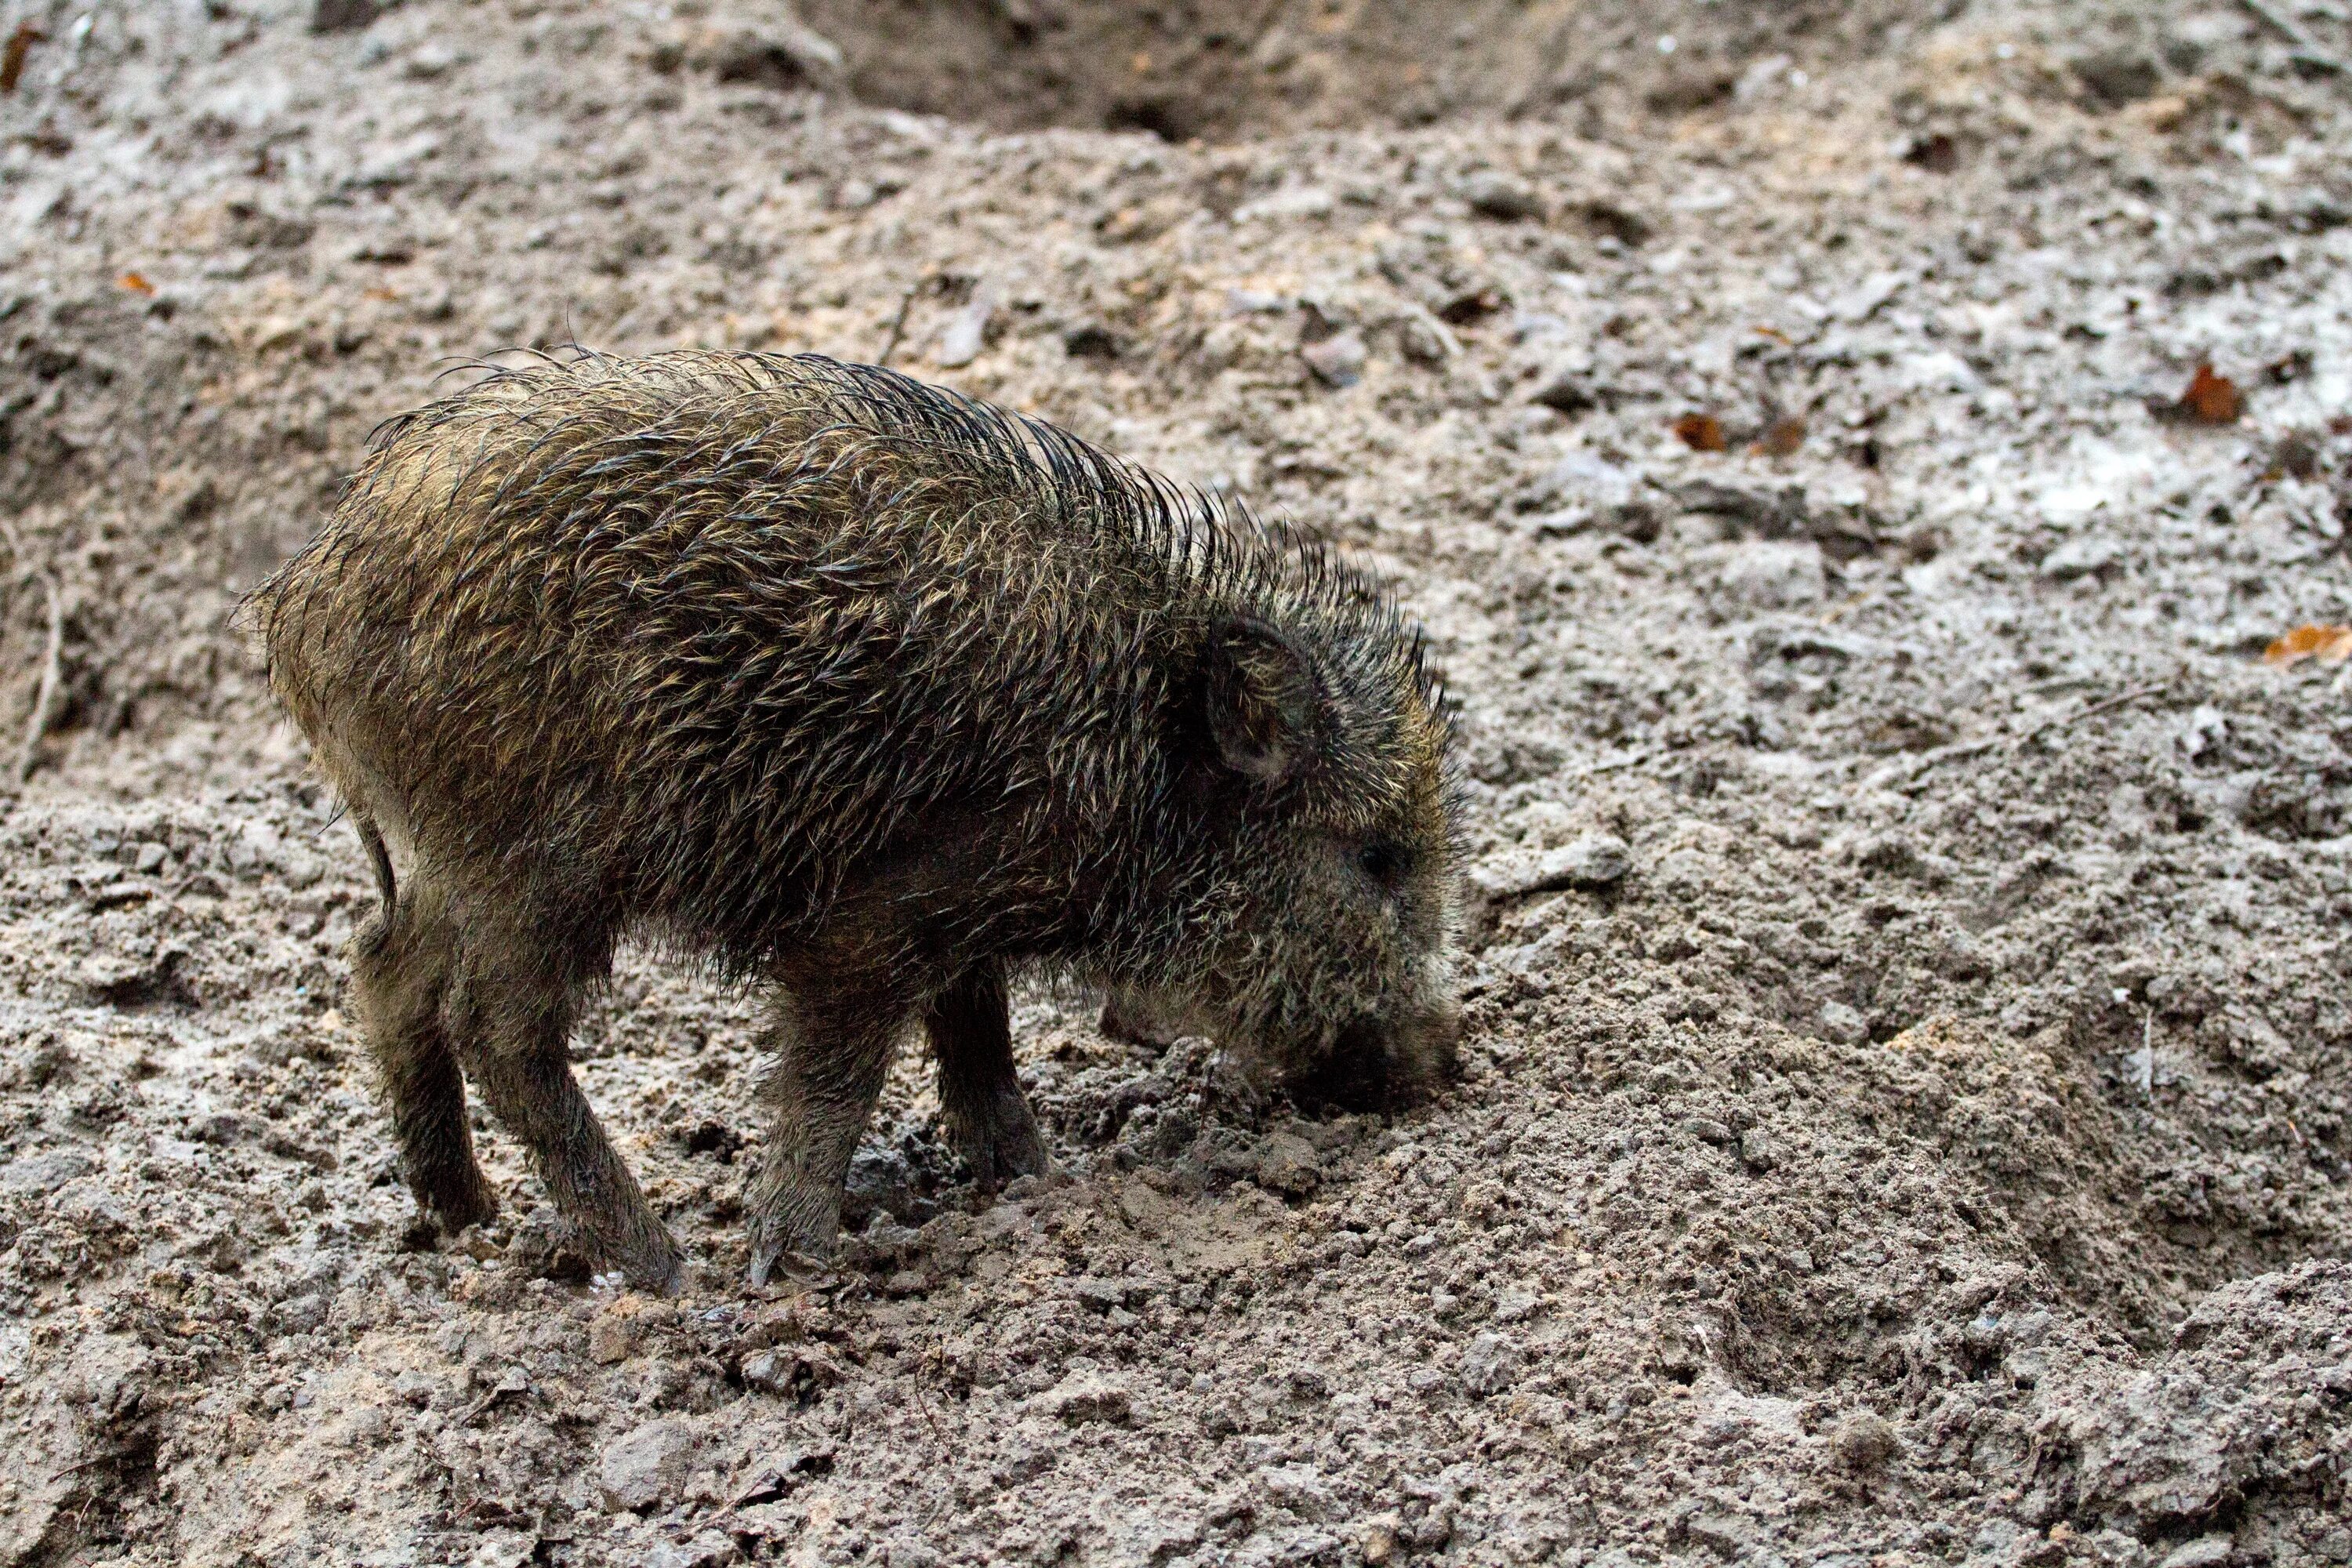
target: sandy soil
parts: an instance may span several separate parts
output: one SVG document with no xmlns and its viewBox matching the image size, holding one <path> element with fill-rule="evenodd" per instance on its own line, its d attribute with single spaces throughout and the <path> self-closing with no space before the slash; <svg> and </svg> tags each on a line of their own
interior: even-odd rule
<svg viewBox="0 0 2352 1568">
<path fill-rule="evenodd" d="M 2352 1561 L 2351 730 L 2345 668 L 2260 657 L 2289 627 L 2352 620 L 2352 172 L 2346 163 L 2352 18 L 2338 3 L 1354 4 L 919 0 L 780 5 L 31 0 L 21 80 L 0 102 L 0 503 L 11 557 L 0 639 L 0 766 L 39 729 L 0 831 L 0 1563 L 1268 1563 L 2286 1564 Z M 682 1300 L 644 1301 L 572 1267 L 510 1142 L 481 1131 L 509 1217 L 444 1242 L 416 1229 L 340 992 L 364 870 L 225 617 L 317 521 L 368 433 L 472 355 L 575 340 L 621 351 L 694 343 L 882 356 L 1316 526 L 1395 577 L 1460 694 L 1475 848 L 1466 1076 L 1439 1104 L 1398 1120 L 1307 1120 L 1250 1097 L 1206 1041 L 1130 1049 L 1045 995 L 1020 1006 L 1021 1053 L 1065 1174 L 982 1204 L 943 1152 L 922 1065 L 903 1064 L 855 1179 L 857 1234 L 833 1276 L 747 1293 L 738 1207 L 758 1146 L 749 1003 L 634 957 L 576 1043 L 587 1085 L 697 1262 Z M 2180 397 L 2205 362 L 2241 393 L 2196 416 Z"/>
</svg>

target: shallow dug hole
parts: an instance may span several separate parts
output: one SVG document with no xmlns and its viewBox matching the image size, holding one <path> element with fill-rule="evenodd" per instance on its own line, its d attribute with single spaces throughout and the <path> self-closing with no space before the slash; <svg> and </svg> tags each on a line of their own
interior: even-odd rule
<svg viewBox="0 0 2352 1568">
<path fill-rule="evenodd" d="M 1145 131 L 1171 141 L 1217 140 L 1307 128 L 1423 124 L 1452 117 L 1519 116 L 1633 100 L 1670 113 L 1729 100 L 1745 70 L 1778 58 L 1783 67 L 1874 53 L 1955 5 L 1884 0 L 1721 4 L 1681 0 L 1623 6 L 1588 0 L 1468 0 L 1457 5 L 1403 0 L 1193 0 L 1155 5 L 1040 0 L 809 0 L 802 15 L 844 52 L 849 89 L 860 100 L 1013 130 L 1047 126 Z"/>
</svg>

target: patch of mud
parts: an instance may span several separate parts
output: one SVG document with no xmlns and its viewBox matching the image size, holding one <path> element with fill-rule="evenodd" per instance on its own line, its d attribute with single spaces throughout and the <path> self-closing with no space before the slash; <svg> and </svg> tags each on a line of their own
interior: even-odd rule
<svg viewBox="0 0 2352 1568">
<path fill-rule="evenodd" d="M 14 535 L 0 645 L 0 762 L 36 705 L 58 589 L 54 695 L 0 844 L 0 1563 L 950 1562 L 2341 1563 L 2351 1450 L 2352 773 L 2341 671 L 2259 659 L 2283 630 L 2352 619 L 2347 185 L 2340 16 L 2189 5 L 1101 6 L 635 7 L 411 4 L 37 8 L 0 165 L 0 497 Z M 583 1083 L 695 1261 L 683 1299 L 642 1301 L 585 1274 L 503 1134 L 477 1127 L 505 1214 L 457 1238 L 417 1229 L 341 996 L 365 868 L 225 621 L 235 600 L 312 529 L 371 429 L 469 355 L 576 340 L 626 353 L 689 343 L 877 358 L 1024 409 L 1320 531 L 1392 575 L 1454 675 L 1472 816 L 1465 1079 L 1410 1117 L 1316 1117 L 1254 1097 L 1206 1040 L 1149 1050 L 1101 1038 L 1075 1003 L 1024 995 L 1015 1036 L 1063 1173 L 983 1203 L 943 1149 L 924 1064 L 902 1061 L 853 1178 L 854 1236 L 833 1273 L 747 1293 L 740 1205 L 762 1146 L 753 1002 L 631 955 L 574 1041 Z M 2174 407 L 2200 363 L 2243 389 L 2241 418 L 2200 426 Z"/>
</svg>

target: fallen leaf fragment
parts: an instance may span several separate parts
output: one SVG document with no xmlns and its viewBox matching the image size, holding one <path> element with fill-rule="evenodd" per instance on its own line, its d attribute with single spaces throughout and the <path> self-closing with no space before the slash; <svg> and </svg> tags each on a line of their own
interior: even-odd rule
<svg viewBox="0 0 2352 1568">
<path fill-rule="evenodd" d="M 19 84 L 31 44 L 46 40 L 47 35 L 29 20 L 20 23 L 9 36 L 5 45 L 0 45 L 0 93 L 13 93 Z"/>
<path fill-rule="evenodd" d="M 153 284 L 141 274 L 135 271 L 126 271 L 116 279 L 117 287 L 144 295 L 152 295 L 156 291 Z"/>
<path fill-rule="evenodd" d="M 1959 146 L 1949 133 L 1938 132 L 1914 139 L 1903 155 L 1905 162 L 1933 173 L 1947 174 L 1957 168 L 1959 159 Z"/>
<path fill-rule="evenodd" d="M 1721 422 L 1715 416 L 1694 412 L 1678 418 L 1672 426 L 1673 433 L 1687 447 L 1695 451 L 1719 452 L 1727 450 L 1727 440 Z"/>
<path fill-rule="evenodd" d="M 2210 425 L 2225 425 L 2236 422 L 2243 409 L 2243 397 L 2235 383 L 2215 373 L 2210 363 L 2200 364 L 2178 405 L 2181 412 L 2195 422 Z"/>
<path fill-rule="evenodd" d="M 2326 626 L 2306 625 L 2297 627 L 2272 643 L 2264 652 L 2265 663 L 2284 668 L 2314 657 L 2326 665 L 2337 665 L 2352 658 L 2352 626 Z"/>
</svg>

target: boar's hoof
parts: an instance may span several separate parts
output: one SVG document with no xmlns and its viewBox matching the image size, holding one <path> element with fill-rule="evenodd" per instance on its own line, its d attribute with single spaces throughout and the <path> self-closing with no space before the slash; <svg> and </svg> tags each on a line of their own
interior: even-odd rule
<svg viewBox="0 0 2352 1568">
<path fill-rule="evenodd" d="M 984 1191 L 994 1192 L 1013 1180 L 1024 1176 L 1044 1176 L 1051 1171 L 1052 1161 L 1035 1124 L 1025 1118 L 1021 1125 L 1004 1131 L 968 1158 L 976 1184 Z"/>
<path fill-rule="evenodd" d="M 644 1248 L 619 1260 L 625 1278 L 633 1288 L 644 1293 L 664 1297 L 677 1296 L 682 1289 L 684 1283 L 683 1257 L 673 1243 L 657 1247 Z"/>
<path fill-rule="evenodd" d="M 790 1248 L 762 1246 L 755 1248 L 747 1276 L 749 1285 L 754 1288 L 766 1286 L 772 1275 L 804 1283 L 815 1281 L 832 1271 L 825 1257 Z"/>
<path fill-rule="evenodd" d="M 949 1119 L 950 1142 L 970 1169 L 974 1182 L 982 1191 L 993 1191 L 1020 1176 L 1047 1174 L 1053 1163 L 1042 1134 L 1018 1090 L 994 1098 L 979 1116 Z"/>
</svg>

